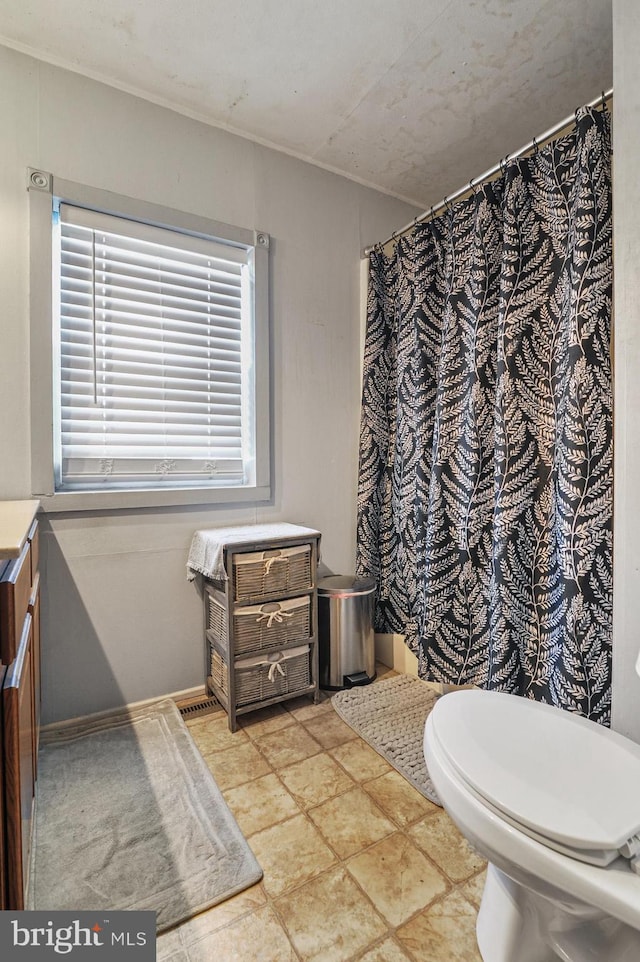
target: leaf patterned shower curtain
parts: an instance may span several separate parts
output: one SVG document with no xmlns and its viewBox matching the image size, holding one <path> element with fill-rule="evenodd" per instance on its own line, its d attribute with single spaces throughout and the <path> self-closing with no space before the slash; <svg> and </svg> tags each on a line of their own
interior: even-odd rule
<svg viewBox="0 0 640 962">
<path fill-rule="evenodd" d="M 562 707 L 606 724 L 610 723 L 612 568 L 612 409 L 610 355 L 612 259 L 609 113 L 582 107 L 573 130 L 529 156 L 506 163 L 501 176 L 399 240 L 391 257 L 380 250 L 371 254 L 360 451 L 357 572 L 376 578 L 376 631 L 401 633 L 418 658 L 420 676 L 428 679 L 508 691 Z"/>
</svg>

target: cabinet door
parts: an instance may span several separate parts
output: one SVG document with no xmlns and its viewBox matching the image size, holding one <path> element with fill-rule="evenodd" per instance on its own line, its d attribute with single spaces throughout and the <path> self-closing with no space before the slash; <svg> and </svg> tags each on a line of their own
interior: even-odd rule
<svg viewBox="0 0 640 962">
<path fill-rule="evenodd" d="M 40 623 L 40 575 L 36 572 L 28 609 L 32 619 L 32 633 L 33 637 L 32 646 L 33 684 L 34 689 L 33 706 L 34 710 L 33 727 L 33 744 L 35 777 L 37 778 L 37 761 L 40 729 L 41 707 L 41 646 Z"/>
<path fill-rule="evenodd" d="M 6 847 L 5 832 L 0 829 L 0 910 L 4 910 L 8 908 L 7 894 L 6 863 Z M 5 756 L 4 751 L 4 739 L 0 736 L 0 827 L 5 826 L 5 812 L 4 789 L 6 777 L 4 760 Z M 2 691 L 3 683 L 6 672 L 6 668 L 0 664 L 0 692 Z M 3 731 L 0 717 L 0 735 Z"/>
<path fill-rule="evenodd" d="M 24 908 L 24 896 L 28 877 L 35 782 L 34 751 L 34 697 L 32 648 L 33 642 L 33 623 L 31 615 L 27 614 L 16 658 L 7 670 L 2 692 L 4 730 L 6 826 L 7 908 L 19 910 Z"/>
</svg>

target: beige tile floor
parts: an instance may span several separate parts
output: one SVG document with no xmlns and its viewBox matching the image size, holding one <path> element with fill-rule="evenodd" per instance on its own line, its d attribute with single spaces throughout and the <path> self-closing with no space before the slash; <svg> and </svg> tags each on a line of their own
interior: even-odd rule
<svg viewBox="0 0 640 962">
<path fill-rule="evenodd" d="M 326 695 L 318 706 L 305 697 L 243 716 L 240 729 L 231 735 L 224 712 L 189 720 L 189 728 L 265 874 L 261 882 L 158 938 L 158 962 L 410 962 L 482 962 L 475 942 L 475 922 L 486 866 L 467 844 L 443 810 L 424 798 L 339 718 Z"/>
</svg>

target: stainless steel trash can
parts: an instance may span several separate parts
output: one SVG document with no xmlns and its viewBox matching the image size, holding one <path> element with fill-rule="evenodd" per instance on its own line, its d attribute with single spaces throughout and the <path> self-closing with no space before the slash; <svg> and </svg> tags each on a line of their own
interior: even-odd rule
<svg viewBox="0 0 640 962">
<path fill-rule="evenodd" d="M 373 614 L 375 583 L 373 579 L 351 576 L 336 575 L 318 580 L 319 682 L 321 688 L 335 690 L 367 684 L 375 680 L 375 660 Z"/>
</svg>

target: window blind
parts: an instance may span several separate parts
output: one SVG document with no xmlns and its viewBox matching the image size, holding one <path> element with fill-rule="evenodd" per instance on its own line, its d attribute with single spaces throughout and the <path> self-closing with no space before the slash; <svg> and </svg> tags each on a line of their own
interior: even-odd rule
<svg viewBox="0 0 640 962">
<path fill-rule="evenodd" d="M 246 482 L 252 466 L 252 248 L 132 221 L 61 203 L 57 215 L 59 297 L 58 328 L 59 386 L 57 484 L 59 490 L 98 487 L 147 487 Z"/>
</svg>

